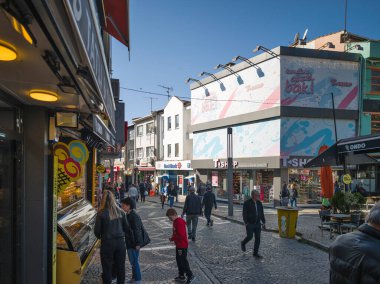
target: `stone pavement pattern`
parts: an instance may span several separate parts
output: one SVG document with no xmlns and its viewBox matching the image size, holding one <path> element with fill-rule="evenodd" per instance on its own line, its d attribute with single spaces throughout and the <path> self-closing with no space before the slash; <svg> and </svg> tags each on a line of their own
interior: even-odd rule
<svg viewBox="0 0 380 284">
<path fill-rule="evenodd" d="M 244 238 L 245 232 L 242 225 L 218 218 L 214 218 L 214 224 L 212 228 L 206 227 L 205 219 L 201 218 L 198 226 L 196 243 L 190 241 L 189 254 L 190 265 L 197 279 L 194 283 L 328 283 L 328 257 L 327 253 L 296 241 L 297 240 L 280 239 L 277 234 L 263 231 L 260 252 L 264 257 L 261 261 L 252 257 L 253 240 L 247 246 L 247 252 L 243 253 L 240 249 L 240 241 Z M 143 205 L 138 203 L 138 211 L 152 240 L 151 244 L 142 250 L 140 259 L 143 279 L 142 283 L 174 283 L 173 279 L 177 274 L 174 249 L 170 246 L 168 239 L 171 234 L 171 224 L 165 216 L 166 210 L 162 210 L 158 204 L 148 202 Z M 101 283 L 100 279 L 101 269 L 99 253 L 98 250 L 92 260 L 89 267 L 84 276 L 82 283 Z M 130 279 L 130 267 L 127 260 L 127 279 Z"/>
</svg>

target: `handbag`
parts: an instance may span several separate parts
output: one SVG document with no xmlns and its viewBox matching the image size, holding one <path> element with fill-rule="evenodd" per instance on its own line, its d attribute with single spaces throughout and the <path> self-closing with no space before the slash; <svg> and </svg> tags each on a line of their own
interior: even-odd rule
<svg viewBox="0 0 380 284">
<path fill-rule="evenodd" d="M 142 228 L 142 233 L 143 243 L 142 241 L 141 247 L 143 247 L 149 244 L 151 241 L 147 232 L 144 227 L 143 225 Z"/>
</svg>

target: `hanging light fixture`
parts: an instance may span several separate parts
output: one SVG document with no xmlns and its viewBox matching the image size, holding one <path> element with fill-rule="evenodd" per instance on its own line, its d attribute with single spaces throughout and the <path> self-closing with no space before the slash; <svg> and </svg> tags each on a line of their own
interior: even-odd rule
<svg viewBox="0 0 380 284">
<path fill-rule="evenodd" d="M 0 43 L 0 61 L 12 61 L 16 59 L 17 58 L 17 54 L 15 50 L 11 47 L 7 45 L 3 44 L 5 43 Z"/>
<path fill-rule="evenodd" d="M 36 100 L 47 102 L 54 102 L 58 100 L 58 95 L 55 93 L 47 91 L 41 90 L 33 90 L 29 92 L 30 97 Z"/>
</svg>

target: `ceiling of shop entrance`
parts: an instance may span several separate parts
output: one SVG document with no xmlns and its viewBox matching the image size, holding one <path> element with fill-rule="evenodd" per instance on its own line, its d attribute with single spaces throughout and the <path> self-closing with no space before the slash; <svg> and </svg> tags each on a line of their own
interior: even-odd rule
<svg viewBox="0 0 380 284">
<path fill-rule="evenodd" d="M 0 88 L 7 92 L 17 97 L 21 102 L 31 105 L 41 105 L 62 108 L 77 108 L 86 111 L 87 107 L 79 94 L 71 93 L 64 93 L 58 88 L 59 80 L 42 57 L 48 51 L 53 54 L 53 49 L 35 20 L 30 27 L 33 34 L 37 40 L 36 46 L 31 44 L 19 33 L 13 27 L 6 13 L 0 9 L 0 42 L 5 43 L 13 47 L 17 53 L 17 59 L 13 61 L 0 61 Z M 53 92 L 58 95 L 58 101 L 50 103 L 36 101 L 29 96 L 29 91 L 38 89 Z M 62 76 L 69 77 L 61 63 L 59 73 Z"/>
</svg>

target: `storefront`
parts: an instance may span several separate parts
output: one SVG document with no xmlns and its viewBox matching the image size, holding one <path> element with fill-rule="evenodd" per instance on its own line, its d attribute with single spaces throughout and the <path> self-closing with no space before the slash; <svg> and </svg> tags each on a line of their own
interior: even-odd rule
<svg viewBox="0 0 380 284">
<path fill-rule="evenodd" d="M 162 161 L 156 162 L 156 171 L 157 169 L 156 177 L 156 181 L 160 187 L 165 186 L 168 182 L 174 185 L 178 185 L 179 189 L 178 195 L 182 196 L 186 196 L 188 192 L 188 188 L 194 181 L 194 174 L 193 169 L 191 165 L 191 160 L 184 160 L 182 161 Z"/>
</svg>

